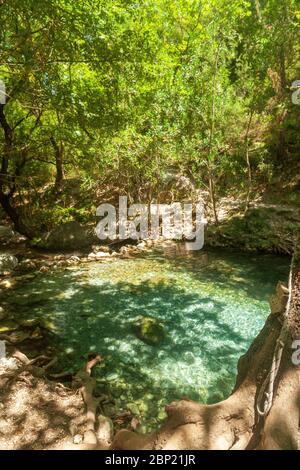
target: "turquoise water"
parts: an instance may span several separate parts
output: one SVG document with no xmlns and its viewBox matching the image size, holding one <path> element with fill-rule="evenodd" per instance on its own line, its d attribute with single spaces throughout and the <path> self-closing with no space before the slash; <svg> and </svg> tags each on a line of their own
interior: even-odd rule
<svg viewBox="0 0 300 470">
<path fill-rule="evenodd" d="M 234 385 L 238 358 L 245 352 L 262 327 L 269 312 L 268 298 L 279 280 L 286 281 L 290 262 L 287 258 L 268 255 L 248 255 L 218 251 L 188 254 L 171 251 L 162 252 L 157 251 L 129 259 L 118 259 L 74 267 L 38 277 L 15 291 L 13 301 L 21 307 L 22 315 L 28 318 L 42 316 L 52 321 L 56 329 L 53 339 L 65 359 L 76 369 L 81 366 L 87 353 L 96 351 L 105 356 L 105 364 L 94 369 L 101 389 L 115 398 L 114 410 L 131 409 L 141 422 L 140 430 L 144 431 L 164 418 L 164 405 L 185 396 L 203 402 L 215 402 L 227 397 Z M 141 315 L 156 317 L 163 322 L 166 334 L 166 340 L 159 346 L 147 345 L 135 336 L 132 327 L 135 318 Z"/>
</svg>

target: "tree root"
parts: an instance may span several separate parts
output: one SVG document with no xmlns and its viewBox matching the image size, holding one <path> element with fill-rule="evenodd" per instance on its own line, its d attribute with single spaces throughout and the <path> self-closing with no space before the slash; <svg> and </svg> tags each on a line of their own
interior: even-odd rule
<svg viewBox="0 0 300 470">
<path fill-rule="evenodd" d="M 79 390 L 86 405 L 86 416 L 87 420 L 86 429 L 83 436 L 83 441 L 81 444 L 80 440 L 81 436 L 77 435 L 75 436 L 79 443 L 68 446 L 68 450 L 101 450 L 108 449 L 111 444 L 113 433 L 113 426 L 110 419 L 101 415 L 97 416 L 97 409 L 102 398 L 96 398 L 92 395 L 96 385 L 96 380 L 91 376 L 92 368 L 102 361 L 103 359 L 99 354 L 96 357 L 87 362 L 84 368 L 75 375 L 72 382 L 73 388 L 77 388 Z M 64 372 L 62 376 L 66 376 Z"/>
<path fill-rule="evenodd" d="M 97 364 L 102 361 L 101 355 L 97 355 L 96 357 L 87 363 L 84 370 L 78 372 L 74 378 L 74 384 L 82 383 L 80 389 L 82 396 L 87 408 L 87 429 L 84 434 L 83 441 L 84 444 L 97 444 L 98 440 L 97 439 L 95 428 L 96 420 L 96 412 L 99 402 L 93 395 L 94 390 L 96 385 L 96 381 L 91 375 L 92 368 Z"/>
<path fill-rule="evenodd" d="M 0 387 L 5 387 L 10 382 L 19 378 L 19 377 L 23 372 L 27 371 L 38 377 L 43 377 L 48 369 L 54 365 L 57 361 L 57 357 L 52 358 L 48 356 L 42 355 L 38 356 L 31 360 L 24 354 L 20 351 L 16 349 L 11 356 L 12 358 L 17 359 L 23 365 L 15 371 L 10 373 L 5 374 L 1 374 Z M 43 366 L 38 367 L 34 365 L 39 362 L 48 362 Z"/>
</svg>

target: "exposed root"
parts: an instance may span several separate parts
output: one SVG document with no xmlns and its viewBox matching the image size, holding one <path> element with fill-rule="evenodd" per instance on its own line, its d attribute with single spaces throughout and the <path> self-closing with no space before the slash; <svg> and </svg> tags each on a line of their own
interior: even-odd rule
<svg viewBox="0 0 300 470">
<path fill-rule="evenodd" d="M 48 377 L 55 379 L 63 379 L 72 378 L 73 376 L 73 371 L 69 370 L 70 371 L 66 371 L 59 373 L 47 373 Z"/>
<path fill-rule="evenodd" d="M 95 427 L 96 421 L 96 412 L 99 402 L 93 395 L 94 390 L 96 385 L 96 381 L 91 375 L 92 368 L 97 364 L 102 361 L 101 355 L 97 355 L 97 356 L 86 364 L 85 370 L 78 372 L 74 378 L 74 383 L 76 384 L 80 383 L 81 387 L 80 389 L 82 396 L 87 408 L 87 429 L 84 434 L 83 441 L 84 444 L 97 444 L 97 439 Z"/>
<path fill-rule="evenodd" d="M 67 448 L 71 450 L 99 450 L 108 449 L 111 443 L 113 432 L 113 426 L 111 420 L 101 415 L 97 416 L 97 409 L 102 398 L 96 398 L 92 395 L 96 385 L 96 380 L 91 376 L 92 368 L 102 361 L 103 359 L 99 354 L 96 357 L 88 361 L 84 369 L 79 371 L 73 378 L 73 387 L 79 388 L 87 409 L 86 414 L 86 430 L 83 436 L 83 442 L 73 445 Z M 80 438 L 80 436 L 75 436 L 76 438 Z"/>
<path fill-rule="evenodd" d="M 65 435 L 62 445 L 60 440 L 57 445 L 49 448 L 83 450 L 104 449 L 108 449 L 111 443 L 113 435 L 113 426 L 111 420 L 101 415 L 97 416 L 97 409 L 102 397 L 96 398 L 92 395 L 97 381 L 91 376 L 92 368 L 102 361 L 102 357 L 98 355 L 94 358 L 88 361 L 84 367 L 73 377 L 72 388 L 68 388 L 60 383 L 54 383 L 48 380 L 47 381 L 48 371 L 57 361 L 56 357 L 52 358 L 44 355 L 39 356 L 31 360 L 19 350 L 15 350 L 9 359 L 15 359 L 15 364 L 10 371 L 1 375 L 1 388 L 6 401 L 16 391 L 22 395 L 28 393 L 30 397 L 30 391 L 37 395 L 36 399 L 39 403 L 42 399 L 36 390 L 36 384 L 49 390 L 51 396 L 49 406 L 53 403 L 67 416 L 71 413 L 68 409 L 64 409 L 62 404 L 64 400 L 67 402 L 71 399 L 78 404 L 78 396 L 82 397 L 83 402 L 86 406 L 86 414 L 79 413 L 76 419 L 81 423 L 79 433 L 76 425 L 72 427 L 71 435 Z M 20 404 L 16 402 L 13 406 L 17 411 Z M 54 421 L 59 420 L 59 416 L 54 416 L 50 418 Z M 0 417 L 0 439 L 2 435 L 1 430 L 1 414 Z M 73 435 L 74 443 L 70 443 L 71 436 Z M 46 433 L 53 431 L 47 428 Z M 18 386 L 17 382 L 24 382 Z M 16 361 L 20 363 L 18 368 Z M 77 389 L 79 393 L 75 393 Z"/>
</svg>

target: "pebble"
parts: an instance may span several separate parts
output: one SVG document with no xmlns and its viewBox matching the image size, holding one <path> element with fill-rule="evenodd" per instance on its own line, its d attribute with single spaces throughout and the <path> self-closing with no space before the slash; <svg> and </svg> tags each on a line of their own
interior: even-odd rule
<svg viewBox="0 0 300 470">
<path fill-rule="evenodd" d="M 106 252 L 98 252 L 95 254 L 95 258 L 98 259 L 96 260 L 108 257 L 110 257 L 110 254 Z"/>
<path fill-rule="evenodd" d="M 166 414 L 165 410 L 160 410 L 158 414 L 157 418 L 159 421 L 163 421 L 167 418 L 167 414 Z"/>
<path fill-rule="evenodd" d="M 112 374 L 109 374 L 104 378 L 108 381 L 113 381 L 117 379 L 118 379 L 118 374 L 114 373 L 110 373 Z"/>
<path fill-rule="evenodd" d="M 79 445 L 77 444 L 81 444 L 83 441 L 83 436 L 79 434 L 75 435 L 73 439 L 73 443 Z"/>
<path fill-rule="evenodd" d="M 126 408 L 134 415 L 139 415 L 140 413 L 138 406 L 134 403 L 127 403 L 127 404 Z"/>
</svg>

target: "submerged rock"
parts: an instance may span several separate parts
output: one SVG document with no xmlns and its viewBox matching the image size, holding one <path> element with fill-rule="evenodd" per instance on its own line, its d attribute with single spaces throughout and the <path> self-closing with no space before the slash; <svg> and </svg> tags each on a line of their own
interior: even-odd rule
<svg viewBox="0 0 300 470">
<path fill-rule="evenodd" d="M 114 381 L 118 379 L 118 374 L 116 373 L 111 373 L 107 375 L 106 378 L 107 381 Z"/>
<path fill-rule="evenodd" d="M 33 271 L 37 269 L 37 265 L 36 264 L 33 260 L 29 259 L 24 259 L 26 260 L 22 260 L 19 264 L 19 270 L 26 272 L 29 271 Z"/>
<path fill-rule="evenodd" d="M 189 364 L 193 364 L 195 361 L 195 357 L 192 352 L 188 351 L 184 353 L 183 357 L 186 363 Z"/>
<path fill-rule="evenodd" d="M 115 416 L 115 415 L 117 411 L 115 405 L 112 403 L 104 403 L 102 406 L 103 410 L 105 414 L 105 415 L 110 417 Z"/>
<path fill-rule="evenodd" d="M 25 275 L 17 276 L 14 278 L 18 281 L 24 282 L 22 281 L 28 281 L 33 280 L 36 276 L 36 274 L 23 274 Z"/>
<path fill-rule="evenodd" d="M 162 408 L 159 412 L 157 417 L 158 421 L 163 421 L 167 418 L 167 414 L 165 410 L 163 409 Z"/>
<path fill-rule="evenodd" d="M 147 344 L 154 346 L 159 345 L 165 338 L 165 333 L 163 323 L 155 318 L 148 316 L 143 317 L 138 317 L 133 325 L 133 330 L 136 335 L 139 339 L 143 341 Z"/>
<path fill-rule="evenodd" d="M 2 254 L 0 254 L 0 275 L 2 275 L 6 272 L 10 272 L 12 271 L 17 267 L 18 263 L 18 259 L 14 256 L 10 254 L 4 253 Z"/>
<path fill-rule="evenodd" d="M 40 321 L 38 318 L 23 318 L 25 319 L 21 319 L 20 322 L 19 322 L 22 327 L 29 328 L 35 327 L 39 325 Z"/>
<path fill-rule="evenodd" d="M 58 327 L 57 326 L 52 320 L 45 318 L 44 318 L 40 320 L 40 327 L 52 333 L 56 333 L 58 331 Z"/>
</svg>

